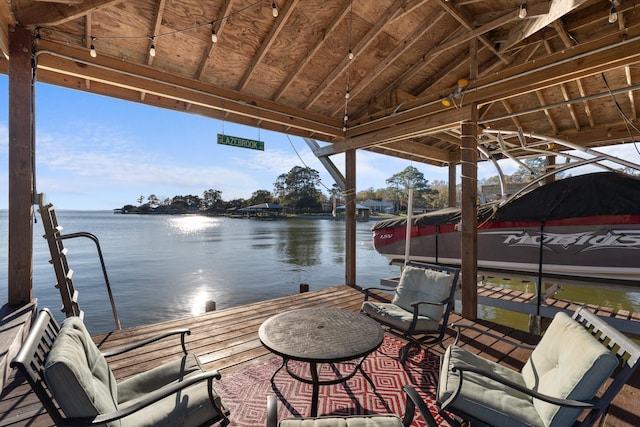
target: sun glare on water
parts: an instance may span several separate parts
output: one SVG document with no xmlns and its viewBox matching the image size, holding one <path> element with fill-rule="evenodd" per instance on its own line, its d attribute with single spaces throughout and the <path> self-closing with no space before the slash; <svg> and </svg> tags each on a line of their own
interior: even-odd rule
<svg viewBox="0 0 640 427">
<path fill-rule="evenodd" d="M 218 227 L 221 225 L 219 219 L 196 215 L 189 215 L 185 216 L 171 217 L 169 220 L 170 225 L 179 232 L 186 235 L 200 232 L 207 229 Z"/>
</svg>

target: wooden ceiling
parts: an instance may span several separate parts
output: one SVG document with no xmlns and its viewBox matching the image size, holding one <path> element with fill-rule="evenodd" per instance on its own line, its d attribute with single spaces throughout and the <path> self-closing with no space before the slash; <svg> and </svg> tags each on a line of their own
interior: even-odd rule
<svg viewBox="0 0 640 427">
<path fill-rule="evenodd" d="M 589 0 L 372 0 L 259 0 L 0 0 L 0 71 L 7 73 L 8 34 L 12 26 L 26 27 L 34 32 L 38 81 L 329 142 L 317 154 L 329 155 L 356 148 L 441 166 L 459 160 L 460 122 L 476 118 L 481 128 L 515 130 L 560 138 L 587 147 L 636 141 L 640 82 L 640 12 L 631 1 Z M 479 143 L 490 145 L 493 141 L 480 137 Z M 459 85 L 460 78 L 469 81 L 464 88 Z M 617 20 L 609 22 L 614 7 Z M 92 44 L 97 56 L 89 55 Z M 524 4 L 526 17 L 520 16 Z"/>
</svg>

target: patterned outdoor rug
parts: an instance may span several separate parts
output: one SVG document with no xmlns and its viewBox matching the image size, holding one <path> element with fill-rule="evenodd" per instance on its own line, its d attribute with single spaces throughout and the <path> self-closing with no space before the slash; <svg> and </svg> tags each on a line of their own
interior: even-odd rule
<svg viewBox="0 0 640 427">
<path fill-rule="evenodd" d="M 375 391 L 360 372 L 346 382 L 334 385 L 320 386 L 318 410 L 319 415 L 338 414 L 336 415 L 382 413 L 394 413 L 402 417 L 404 414 L 406 397 L 401 389 L 403 385 L 410 384 L 415 388 L 428 405 L 439 424 L 444 424 L 441 418 L 435 415 L 436 410 L 432 406 L 436 390 L 436 385 L 439 368 L 439 357 L 429 352 L 414 350 L 404 367 L 399 362 L 399 353 L 403 343 L 395 338 L 385 336 L 383 343 L 377 351 L 367 357 L 363 364 L 364 371 L 369 374 L 376 387 Z M 273 356 L 266 362 L 258 362 L 241 372 L 224 375 L 216 387 L 231 413 L 231 425 L 241 427 L 264 427 L 266 423 L 266 404 L 268 395 L 276 396 L 278 400 L 278 419 L 310 415 L 312 389 L 311 385 L 302 383 L 294 379 L 283 369 L 277 373 L 273 386 L 269 379 L 282 363 L 281 357 Z M 333 378 L 352 370 L 352 366 L 341 364 L 337 367 L 330 365 L 322 365 L 321 378 Z M 305 377 L 308 377 L 308 365 L 290 363 L 289 366 L 297 373 L 306 367 L 307 371 Z M 424 421 L 417 412 L 412 426 L 425 426 Z"/>
</svg>

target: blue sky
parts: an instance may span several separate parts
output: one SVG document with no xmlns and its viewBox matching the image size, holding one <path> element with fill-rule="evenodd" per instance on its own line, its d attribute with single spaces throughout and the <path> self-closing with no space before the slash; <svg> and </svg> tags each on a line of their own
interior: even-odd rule
<svg viewBox="0 0 640 427">
<path fill-rule="evenodd" d="M 111 209 L 128 204 L 137 204 L 138 196 L 154 194 L 162 198 L 182 194 L 201 195 L 207 189 L 221 190 L 223 200 L 250 197 L 254 191 L 262 189 L 273 191 L 273 184 L 279 175 L 287 172 L 295 166 L 307 166 L 319 171 L 323 184 L 330 188 L 334 182 L 301 138 L 158 108 L 39 83 L 36 87 L 36 157 L 37 190 L 46 194 L 47 200 L 60 209 Z M 357 155 L 357 189 L 386 187 L 385 180 L 410 165 L 410 161 L 359 151 Z M 8 103 L 5 96 L 0 111 L 0 208 L 5 210 L 8 204 L 7 185 Z M 259 151 L 216 144 L 216 135 L 223 132 L 230 135 L 265 141 L 265 151 Z M 447 170 L 414 163 L 430 181 L 447 179 Z M 330 157 L 344 174 L 344 154 Z M 7 94 L 8 76 L 0 75 L 0 93 Z"/>
<path fill-rule="evenodd" d="M 224 200 L 250 197 L 255 190 L 272 190 L 277 177 L 295 166 L 307 166 L 319 171 L 324 185 L 332 187 L 332 179 L 301 138 L 172 111 L 39 83 L 36 87 L 36 183 L 38 192 L 45 193 L 48 201 L 60 209 L 112 209 L 128 204 L 137 204 L 138 197 L 153 194 L 161 198 L 190 194 L 201 195 L 207 189 L 220 190 Z M 430 182 L 448 179 L 447 168 L 440 168 L 359 150 L 356 155 L 357 190 L 387 187 L 385 180 L 410 165 L 418 168 Z M 0 106 L 0 209 L 8 208 L 8 101 L 6 95 Z M 222 133 L 264 141 L 265 151 L 259 151 L 216 144 L 216 134 Z M 638 162 L 640 157 L 631 146 L 615 153 Z M 479 178 L 497 174 L 490 165 L 485 162 L 479 166 Z M 330 158 L 344 174 L 344 154 L 338 154 Z M 7 94 L 8 76 L 0 74 L 0 93 Z M 516 169 L 515 165 L 503 165 L 507 174 Z"/>
</svg>

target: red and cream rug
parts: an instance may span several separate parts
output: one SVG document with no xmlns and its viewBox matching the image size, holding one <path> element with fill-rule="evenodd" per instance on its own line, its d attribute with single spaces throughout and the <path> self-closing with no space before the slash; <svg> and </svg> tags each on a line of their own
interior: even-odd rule
<svg viewBox="0 0 640 427">
<path fill-rule="evenodd" d="M 409 384 L 416 389 L 430 408 L 438 424 L 445 424 L 436 412 L 433 402 L 435 398 L 439 368 L 439 357 L 426 351 L 413 351 L 404 367 L 399 361 L 399 353 L 404 343 L 386 335 L 380 349 L 367 357 L 363 363 L 363 369 L 371 378 L 375 386 L 375 391 L 360 372 L 346 382 L 334 385 L 320 386 L 318 410 L 319 415 L 334 414 L 338 415 L 380 413 L 394 413 L 402 417 L 404 414 L 406 397 L 402 390 L 402 385 Z M 278 399 L 278 418 L 310 416 L 312 387 L 293 378 L 283 369 L 277 373 L 273 386 L 269 379 L 282 363 L 281 357 L 273 356 L 266 362 L 258 362 L 243 371 L 226 375 L 217 383 L 216 388 L 231 413 L 231 425 L 239 427 L 264 427 L 266 423 L 266 408 L 267 396 L 272 395 Z M 343 375 L 353 367 L 340 364 L 338 369 L 331 365 L 323 365 L 320 378 L 334 378 L 338 375 Z M 417 412 L 412 425 L 421 427 L 425 425 L 424 421 Z M 290 363 L 289 365 L 294 371 L 308 369 L 308 365 Z"/>
</svg>

